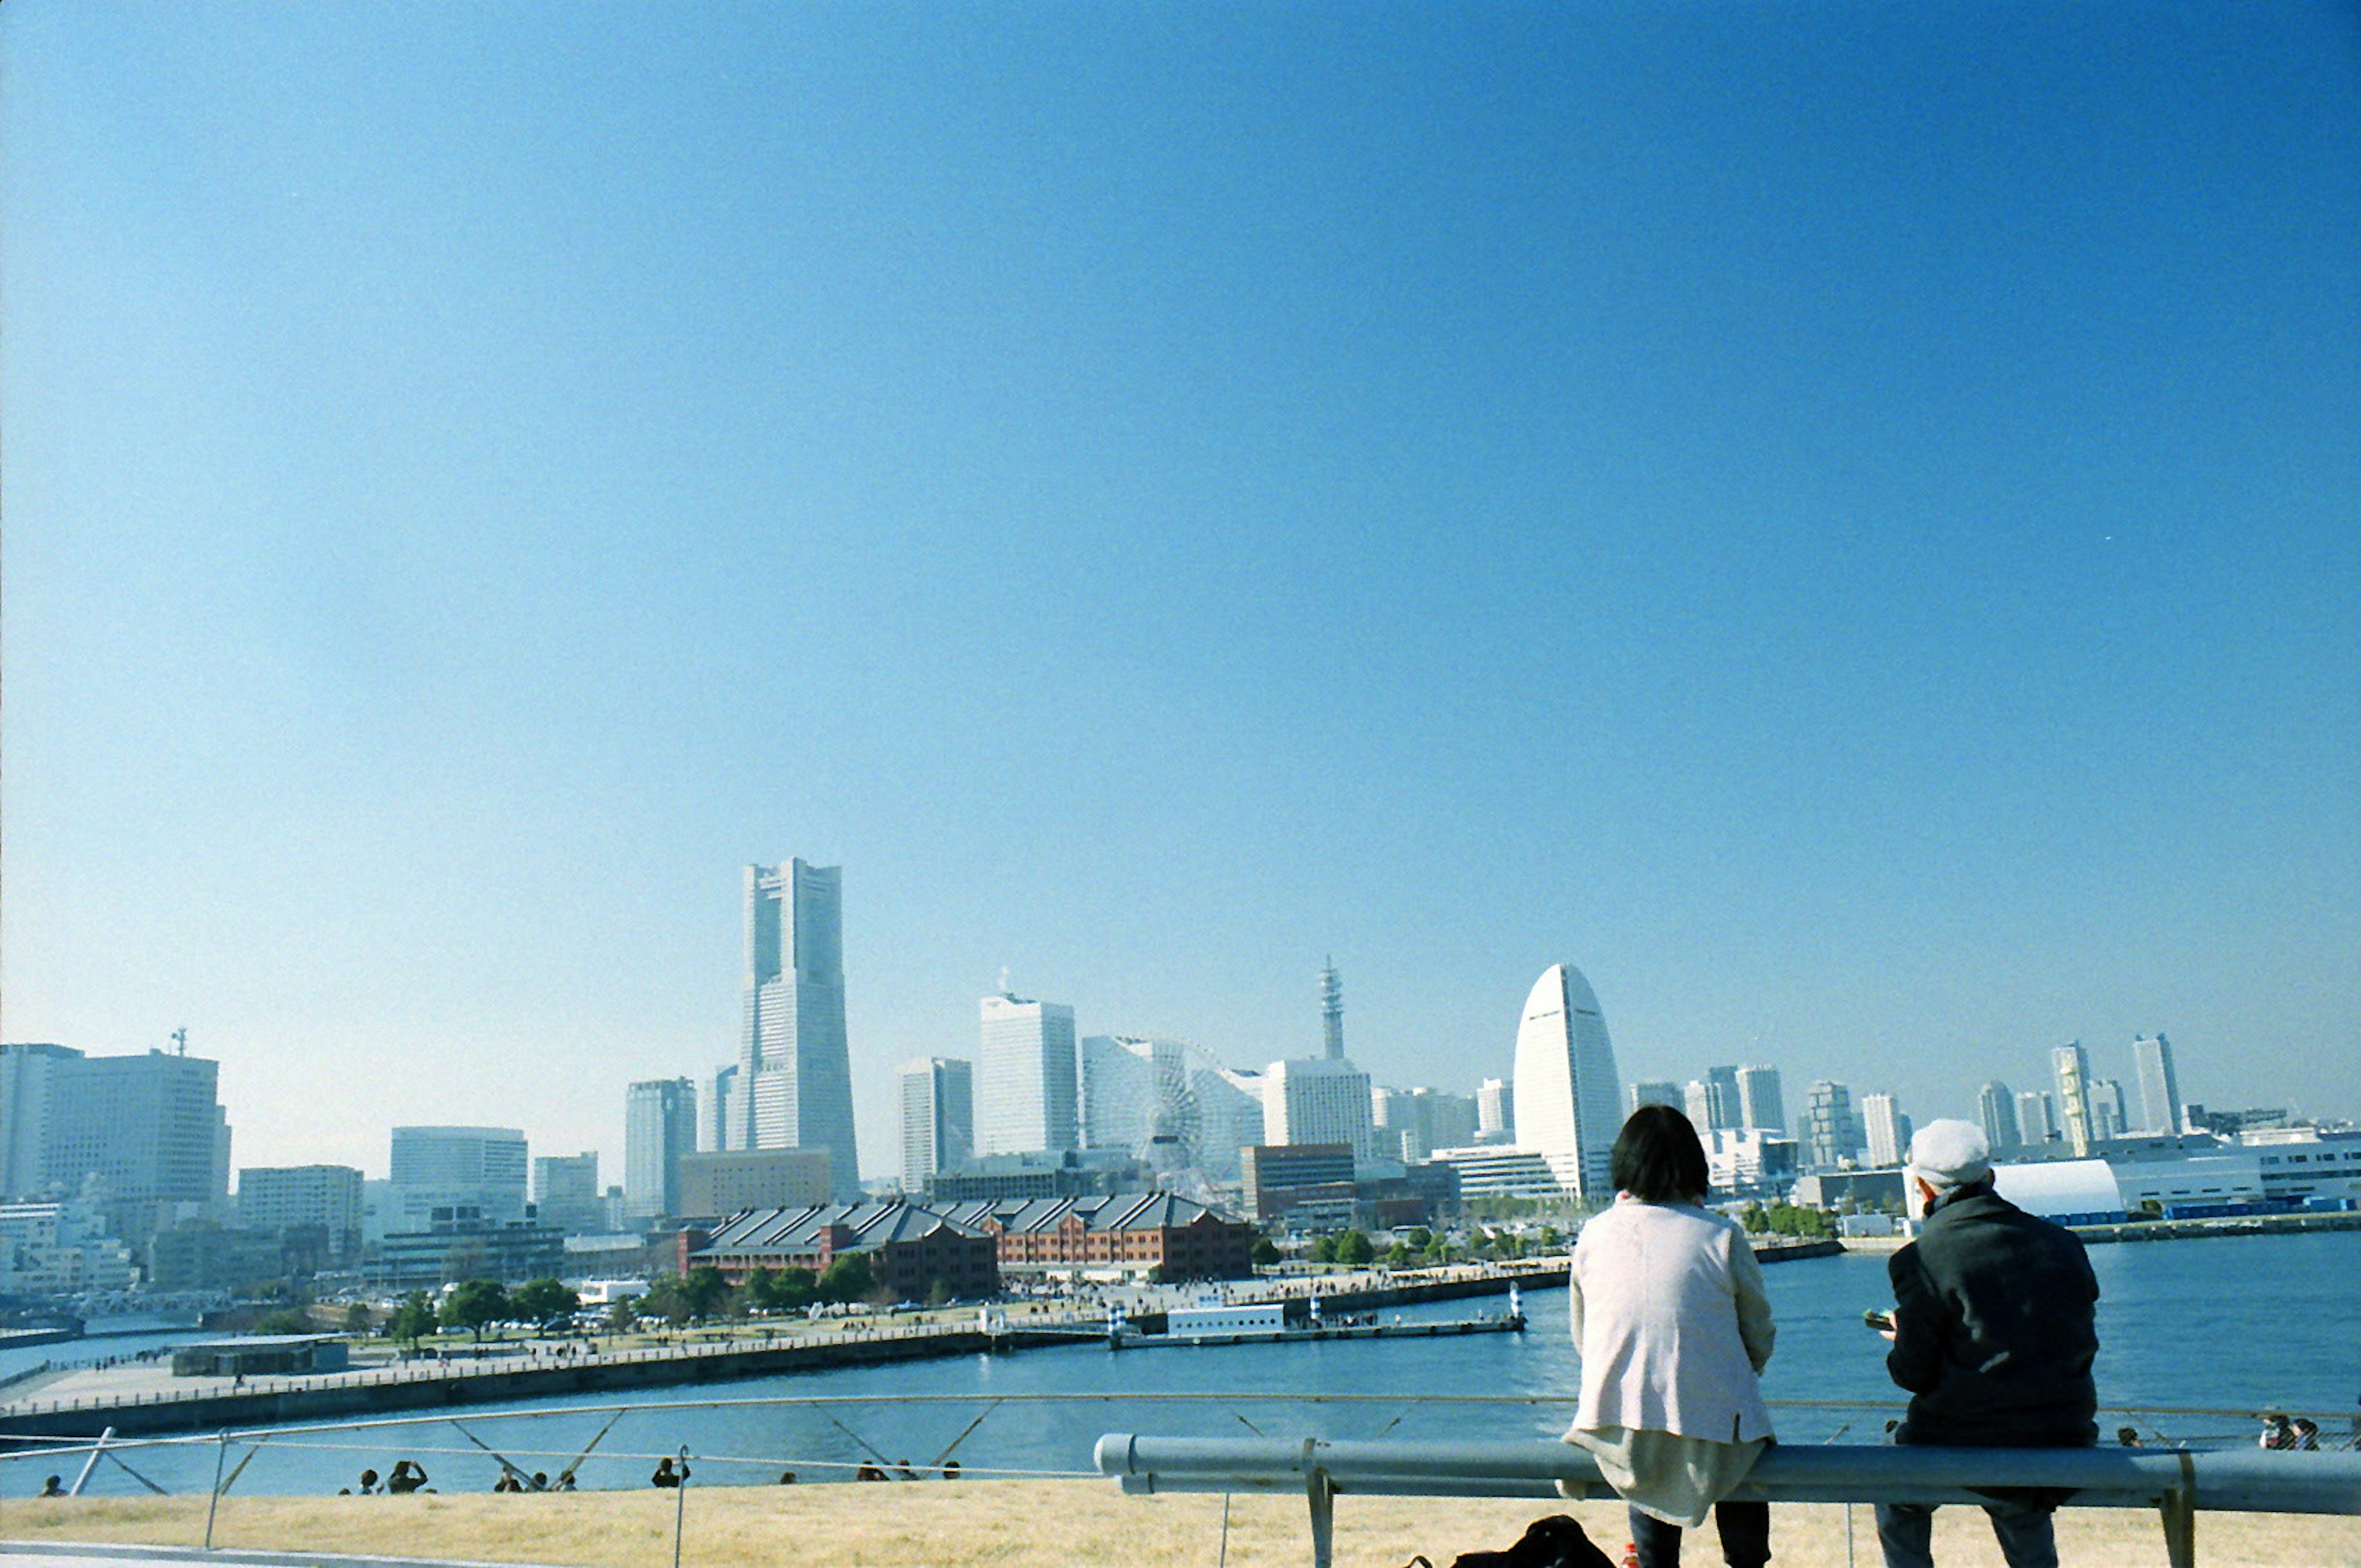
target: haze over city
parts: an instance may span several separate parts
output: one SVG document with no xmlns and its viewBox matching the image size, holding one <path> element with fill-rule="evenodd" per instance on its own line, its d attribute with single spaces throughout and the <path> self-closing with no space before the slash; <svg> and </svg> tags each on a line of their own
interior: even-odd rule
<svg viewBox="0 0 2361 1568">
<path fill-rule="evenodd" d="M 1001 986 L 1073 1005 L 1082 1032 L 1183 1036 L 1243 1068 L 1319 1049 L 1318 970 L 1343 971 L 1351 1056 L 1379 1082 L 1458 1090 L 1506 1070 L 1526 988 L 1561 959 L 1594 984 L 1629 1080 L 1755 1060 L 1964 1115 L 1984 1077 L 2036 1081 L 2070 1038 L 2122 1077 L 2134 1035 L 2169 1032 L 2188 1099 L 2354 1116 L 2361 1092 L 2361 27 L 2350 6 L 1301 8 L 100 8 L 0 5 L 0 375 L 6 675 L 0 1034 L 110 1054 L 170 1045 L 219 1059 L 239 1166 L 333 1161 L 382 1172 L 392 1124 L 490 1122 L 620 1163 L 625 1084 L 713 1069 L 738 1049 L 741 867 L 795 857 L 842 869 L 847 1024 L 865 1175 L 893 1168 L 895 1063 L 974 1051 L 978 997 Z"/>
</svg>

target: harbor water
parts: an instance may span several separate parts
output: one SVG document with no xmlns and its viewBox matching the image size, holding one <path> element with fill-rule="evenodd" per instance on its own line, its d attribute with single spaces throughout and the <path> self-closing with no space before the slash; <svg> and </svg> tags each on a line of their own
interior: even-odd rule
<svg viewBox="0 0 2361 1568">
<path fill-rule="evenodd" d="M 404 1455 L 423 1462 L 439 1490 L 487 1491 L 500 1474 L 494 1449 L 525 1471 L 558 1475 L 584 1451 L 577 1478 L 586 1489 L 644 1486 L 655 1456 L 688 1449 L 699 1482 L 769 1484 L 791 1469 L 801 1483 L 851 1479 L 863 1464 L 937 1476 L 947 1458 L 971 1475 L 1087 1473 L 1096 1435 L 1120 1430 L 1214 1435 L 1463 1438 L 1554 1435 L 1569 1421 L 1577 1376 L 1562 1289 L 1526 1294 L 1529 1332 L 1304 1343 L 1251 1343 L 1137 1354 L 1078 1345 L 772 1378 L 408 1418 L 398 1425 L 277 1434 L 259 1446 L 206 1437 L 125 1451 L 140 1475 L 171 1492 L 204 1491 L 217 1469 L 235 1465 L 244 1493 L 328 1493 Z M 2361 1232 L 2222 1237 L 2092 1247 L 2102 1292 L 2097 1378 L 2106 1431 L 2130 1424 L 2147 1441 L 2213 1446 L 2253 1442 L 2251 1413 L 2270 1406 L 2319 1415 L 2327 1442 L 2348 1442 L 2361 1386 Z M 1861 1324 L 1862 1310 L 1889 1303 L 1883 1256 L 1850 1255 L 1780 1263 L 1765 1273 L 1780 1337 L 1765 1383 L 1784 1442 L 1876 1441 L 1902 1406 L 1883 1370 L 1884 1342 Z M 24 1497 L 60 1465 L 21 1456 L 0 1460 L 0 1496 Z M 118 1496 L 147 1487 L 110 1461 L 93 1470 L 86 1491 Z M 1484 1303 L 1445 1302 L 1400 1310 L 1407 1321 L 1463 1316 Z"/>
</svg>

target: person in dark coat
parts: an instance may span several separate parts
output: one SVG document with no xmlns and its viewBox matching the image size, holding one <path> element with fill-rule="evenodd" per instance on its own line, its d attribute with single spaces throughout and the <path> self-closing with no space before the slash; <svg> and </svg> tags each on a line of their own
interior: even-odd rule
<svg viewBox="0 0 2361 1568">
<path fill-rule="evenodd" d="M 1894 1381 L 1913 1395 L 1895 1442 L 1942 1446 L 2071 1447 L 2096 1443 L 2095 1310 L 2099 1290 L 2081 1243 L 2065 1229 L 2021 1211 L 1993 1191 L 1988 1144 L 1980 1129 L 1960 1120 L 1937 1120 L 1919 1130 L 1912 1143 L 1907 1180 L 1926 1212 L 1917 1240 L 1892 1256 L 1888 1271 L 1896 1299 L 1887 1365 Z M 1985 1504 L 2005 1562 L 2013 1568 L 2056 1568 L 2052 1499 L 2037 1497 Z M 1887 1568 L 1930 1568 L 1931 1506 L 1883 1505 L 1876 1513 Z"/>
</svg>

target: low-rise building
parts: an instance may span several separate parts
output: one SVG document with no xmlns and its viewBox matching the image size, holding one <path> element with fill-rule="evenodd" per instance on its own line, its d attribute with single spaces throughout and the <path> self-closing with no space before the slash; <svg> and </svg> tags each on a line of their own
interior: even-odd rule
<svg viewBox="0 0 2361 1568">
<path fill-rule="evenodd" d="M 512 1283 L 560 1276 L 566 1269 L 565 1236 L 561 1231 L 526 1223 L 500 1223 L 471 1214 L 432 1220 L 426 1231 L 390 1234 L 369 1243 L 363 1256 L 362 1276 L 370 1288 L 399 1292 L 480 1277 Z"/>
<path fill-rule="evenodd" d="M 1101 1197 L 957 1205 L 944 1211 L 953 1218 L 996 1236 L 998 1263 L 1003 1270 L 1039 1273 L 1097 1273 L 1171 1280 L 1251 1277 L 1255 1229 L 1249 1223 L 1166 1192 L 1135 1192 Z"/>
<path fill-rule="evenodd" d="M 732 1284 L 741 1284 L 757 1269 L 805 1268 L 818 1276 L 839 1258 L 855 1253 L 867 1254 L 872 1274 L 881 1288 L 903 1299 L 923 1299 L 939 1293 L 960 1298 L 987 1297 L 999 1293 L 997 1246 L 993 1234 L 932 1209 L 899 1201 L 819 1205 L 755 1211 L 735 1216 L 686 1250 L 687 1264 L 715 1266 Z"/>
<path fill-rule="evenodd" d="M 829 1202 L 832 1190 L 831 1160 L 827 1148 L 797 1148 L 683 1154 L 678 1162 L 680 1215 L 714 1220 L 754 1209 L 800 1209 Z"/>
</svg>

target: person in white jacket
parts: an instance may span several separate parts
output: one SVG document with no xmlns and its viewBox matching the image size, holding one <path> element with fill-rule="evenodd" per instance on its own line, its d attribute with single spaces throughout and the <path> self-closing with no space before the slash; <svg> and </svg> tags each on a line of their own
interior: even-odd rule
<svg viewBox="0 0 2361 1568">
<path fill-rule="evenodd" d="M 1729 1568 L 1762 1568 L 1770 1559 L 1768 1503 L 1723 1500 L 1743 1479 L 1773 1432 L 1758 1376 L 1772 1354 L 1774 1332 L 1759 1264 L 1741 1228 L 1702 1207 L 1709 1179 L 1703 1148 L 1687 1117 L 1670 1106 L 1648 1104 L 1627 1120 L 1612 1150 L 1610 1174 L 1620 1192 L 1612 1208 L 1584 1224 L 1573 1256 L 1570 1299 L 1573 1338 L 1582 1365 L 1580 1409 L 1566 1439 L 1594 1454 L 1606 1479 L 1627 1503 L 1640 1568 L 1677 1568 L 1682 1533 L 1712 1511 Z"/>
</svg>

